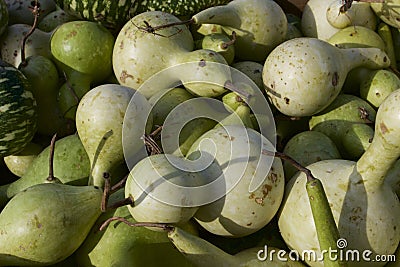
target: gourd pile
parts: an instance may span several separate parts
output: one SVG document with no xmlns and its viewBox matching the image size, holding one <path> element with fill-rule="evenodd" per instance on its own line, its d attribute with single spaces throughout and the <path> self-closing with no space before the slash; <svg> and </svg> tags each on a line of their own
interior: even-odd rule
<svg viewBox="0 0 400 267">
<path fill-rule="evenodd" d="M 268 0 L 137 1 L 87 0 L 0 0 L 0 155 L 3 159 L 0 165 L 0 266 L 330 266 L 400 266 L 400 71 L 400 0 L 367 1 L 307 0 L 301 14 L 287 12 L 289 2 Z M 328 250 L 336 251 L 336 259 Z"/>
</svg>

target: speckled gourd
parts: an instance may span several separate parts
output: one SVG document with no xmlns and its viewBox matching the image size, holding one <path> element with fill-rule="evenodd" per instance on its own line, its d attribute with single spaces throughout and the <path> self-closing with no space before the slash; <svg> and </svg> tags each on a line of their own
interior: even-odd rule
<svg viewBox="0 0 400 267">
<path fill-rule="evenodd" d="M 385 52 L 378 48 L 354 48 L 340 49 L 320 39 L 305 37 L 288 40 L 277 47 L 269 54 L 264 64 L 263 73 L 263 80 L 265 89 L 269 98 L 276 108 L 285 115 L 298 117 L 305 116 L 309 116 L 318 113 L 330 104 L 337 97 L 340 92 L 348 72 L 355 67 L 363 66 L 373 69 L 378 69 L 390 66 L 390 61 Z"/>
<path fill-rule="evenodd" d="M 355 249 L 359 251 L 372 250 L 371 259 L 376 255 L 389 255 L 394 253 L 400 241 L 400 202 L 391 185 L 386 178 L 388 172 L 400 155 L 400 140 L 399 136 L 400 114 L 399 104 L 400 98 L 400 90 L 396 90 L 382 103 L 378 111 L 375 126 L 375 133 L 373 141 L 367 150 L 357 162 L 345 160 L 331 160 L 321 161 L 307 166 L 316 178 L 320 179 L 324 187 L 341 237 L 347 240 L 347 249 Z M 300 252 L 309 249 L 315 250 L 318 256 L 321 252 L 317 249 L 318 243 L 308 198 L 305 188 L 306 178 L 305 173 L 300 173 L 292 178 L 288 185 L 284 200 L 279 215 L 278 224 L 283 237 L 289 247 Z M 349 261 L 348 266 L 383 266 L 385 262 L 368 261 Z M 306 262 L 312 266 L 322 266 L 322 262 Z"/>
<path fill-rule="evenodd" d="M 170 78 L 172 82 L 182 82 L 185 88 L 195 95 L 210 97 L 218 96 L 225 92 L 224 84 L 231 79 L 229 68 L 227 68 L 227 63 L 223 56 L 214 51 L 203 49 L 193 51 L 194 47 L 194 42 L 191 34 L 188 28 L 184 25 L 169 27 L 151 33 L 143 30 L 146 26 L 145 22 L 154 27 L 171 23 L 178 23 L 182 21 L 170 14 L 158 11 L 151 11 L 137 15 L 127 22 L 118 34 L 114 47 L 113 56 L 113 66 L 114 72 L 120 84 L 137 89 L 150 77 L 167 68 L 180 64 L 194 62 L 178 72 L 173 72 Z M 204 81 L 209 83 L 204 87 Z"/>
</svg>

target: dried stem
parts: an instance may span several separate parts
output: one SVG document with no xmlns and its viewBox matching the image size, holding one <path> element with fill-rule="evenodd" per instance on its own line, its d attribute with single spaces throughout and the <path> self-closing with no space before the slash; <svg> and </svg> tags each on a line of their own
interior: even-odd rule
<svg viewBox="0 0 400 267">
<path fill-rule="evenodd" d="M 54 173 L 54 157 L 55 143 L 57 134 L 54 134 L 51 140 L 49 149 L 50 153 L 49 158 L 49 174 L 47 178 L 47 181 L 51 182 L 55 180 Z"/>
<path fill-rule="evenodd" d="M 38 23 L 38 18 L 40 14 L 40 3 L 36 0 L 34 1 L 34 5 L 32 8 L 32 13 L 34 16 L 34 20 L 31 28 L 28 32 L 24 37 L 22 41 L 21 50 L 21 66 L 26 66 L 27 64 L 25 50 L 26 43 L 28 38 L 32 35 L 36 28 Z"/>
<path fill-rule="evenodd" d="M 226 49 L 230 46 L 234 44 L 236 41 L 236 32 L 234 31 L 232 31 L 232 37 L 231 41 L 223 43 L 222 45 L 221 43 L 221 48 L 225 50 Z"/>
<path fill-rule="evenodd" d="M 134 223 L 133 223 L 122 217 L 112 217 L 108 219 L 101 225 L 99 230 L 102 231 L 113 221 L 119 221 L 124 223 L 132 227 L 152 227 L 159 228 L 166 231 L 170 231 L 174 229 L 174 227 L 170 225 L 161 223 L 140 222 Z"/>
<path fill-rule="evenodd" d="M 107 210 L 108 199 L 109 199 L 111 188 L 111 182 L 110 175 L 108 172 L 104 172 L 103 175 L 104 180 L 105 180 L 103 192 L 103 195 L 101 203 L 101 211 L 104 212 Z"/>
<path fill-rule="evenodd" d="M 107 207 L 107 210 L 116 209 L 123 206 L 129 205 L 134 206 L 134 201 L 132 197 L 128 197 L 124 199 L 116 202 L 112 204 Z"/>
<path fill-rule="evenodd" d="M 272 156 L 277 157 L 283 160 L 287 161 L 292 165 L 298 170 L 306 174 L 307 180 L 308 181 L 313 181 L 317 179 L 314 177 L 309 169 L 303 166 L 291 157 L 290 156 L 285 154 L 286 153 L 278 152 L 274 152 L 266 150 L 263 149 L 262 152 L 263 154 Z"/>
<path fill-rule="evenodd" d="M 114 193 L 115 192 L 125 186 L 125 184 L 128 178 L 129 174 L 127 174 L 124 178 L 117 182 L 116 184 L 112 186 L 110 190 L 110 194 Z"/>
</svg>

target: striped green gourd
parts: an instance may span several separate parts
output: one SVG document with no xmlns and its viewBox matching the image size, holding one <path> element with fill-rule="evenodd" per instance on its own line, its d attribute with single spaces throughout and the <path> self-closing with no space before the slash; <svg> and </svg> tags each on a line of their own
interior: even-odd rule
<svg viewBox="0 0 400 267">
<path fill-rule="evenodd" d="M 99 21 L 104 25 L 110 28 L 119 29 L 134 15 L 148 11 L 157 10 L 170 13 L 176 16 L 190 16 L 202 10 L 212 6 L 221 5 L 226 4 L 232 0 L 55 0 L 56 4 L 66 12 L 72 15 L 85 19 L 93 21 Z"/>
<path fill-rule="evenodd" d="M 26 77 L 19 70 L 5 62 L 0 61 L 0 157 L 11 155 L 20 151 L 32 140 L 37 128 L 37 111 L 36 102 L 30 90 L 31 85 Z"/>
</svg>

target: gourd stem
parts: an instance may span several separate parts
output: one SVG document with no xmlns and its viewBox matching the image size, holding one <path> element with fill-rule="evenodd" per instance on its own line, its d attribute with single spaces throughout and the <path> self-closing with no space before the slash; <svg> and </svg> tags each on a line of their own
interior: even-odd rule
<svg viewBox="0 0 400 267">
<path fill-rule="evenodd" d="M 21 66 L 26 66 L 27 64 L 25 52 L 25 48 L 26 44 L 28 38 L 32 35 L 36 28 L 38 23 L 38 18 L 40 14 L 40 5 L 38 1 L 39 0 L 35 0 L 34 3 L 34 5 L 32 9 L 32 13 L 34 16 L 34 21 L 31 28 L 27 34 L 24 37 L 22 41 L 21 50 Z"/>
<path fill-rule="evenodd" d="M 236 32 L 234 31 L 232 31 L 232 38 L 229 42 L 225 42 L 221 44 L 221 48 L 225 50 L 230 46 L 234 44 L 236 41 Z"/>
<path fill-rule="evenodd" d="M 57 134 L 54 134 L 51 140 L 49 151 L 49 174 L 47 178 L 47 181 L 51 182 L 55 180 L 54 173 L 54 158 L 55 142 Z"/>
</svg>

